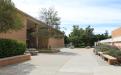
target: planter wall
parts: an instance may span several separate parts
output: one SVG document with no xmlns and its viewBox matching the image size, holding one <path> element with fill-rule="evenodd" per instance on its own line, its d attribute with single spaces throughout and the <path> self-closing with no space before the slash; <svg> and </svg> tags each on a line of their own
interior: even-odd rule
<svg viewBox="0 0 121 75">
<path fill-rule="evenodd" d="M 117 64 L 118 62 L 117 58 L 114 57 L 107 54 L 105 54 L 102 52 L 97 52 L 97 54 L 95 50 L 94 53 L 102 58 L 108 62 L 108 64 L 113 65 L 113 64 Z"/>
<path fill-rule="evenodd" d="M 39 53 L 57 53 L 61 51 L 58 49 L 53 49 L 51 50 L 39 50 Z"/>
<path fill-rule="evenodd" d="M 31 60 L 31 55 L 29 54 L 27 55 L 22 55 L 10 57 L 5 58 L 1 58 L 0 61 L 0 67 L 9 65 L 14 64 L 15 64 L 29 60 Z"/>
</svg>

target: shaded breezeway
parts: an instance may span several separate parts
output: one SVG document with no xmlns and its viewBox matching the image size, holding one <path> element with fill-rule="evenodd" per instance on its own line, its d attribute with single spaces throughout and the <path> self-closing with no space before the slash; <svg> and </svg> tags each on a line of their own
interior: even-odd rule
<svg viewBox="0 0 121 75">
<path fill-rule="evenodd" d="M 93 49 L 79 49 L 81 48 L 73 49 L 64 48 L 60 50 L 62 51 L 58 53 L 49 54 L 47 53 L 41 53 L 37 56 L 32 56 L 32 60 L 31 60 L 27 62 L 22 63 L 14 65 L 7 66 L 2 68 L 0 68 L 0 75 L 121 75 L 121 66 L 117 66 L 109 65 L 99 57 L 93 54 Z"/>
</svg>

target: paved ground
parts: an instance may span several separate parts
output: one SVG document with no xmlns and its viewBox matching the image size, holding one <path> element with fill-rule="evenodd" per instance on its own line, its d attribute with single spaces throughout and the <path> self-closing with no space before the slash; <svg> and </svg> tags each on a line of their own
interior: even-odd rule
<svg viewBox="0 0 121 75">
<path fill-rule="evenodd" d="M 62 51 L 59 53 L 50 54 L 46 54 L 42 53 L 37 56 L 33 56 L 31 61 L 25 62 L 20 64 L 12 65 L 6 67 L 0 68 L 0 75 L 121 75 L 121 66 L 113 66 L 109 65 L 99 57 L 94 55 L 92 51 L 92 49 L 69 49 L 65 48 L 60 50 Z"/>
</svg>

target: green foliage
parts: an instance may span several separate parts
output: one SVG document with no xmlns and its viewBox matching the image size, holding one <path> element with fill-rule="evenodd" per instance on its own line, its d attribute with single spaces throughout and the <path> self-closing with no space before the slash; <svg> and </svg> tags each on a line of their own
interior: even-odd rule
<svg viewBox="0 0 121 75">
<path fill-rule="evenodd" d="M 38 31 L 35 32 L 31 31 L 31 28 L 28 32 L 30 33 L 27 35 L 31 36 L 35 36 L 45 38 L 53 37 L 54 38 L 59 38 L 57 39 L 62 38 L 64 37 L 64 33 L 59 30 L 57 30 L 51 27 L 50 28 L 48 27 L 44 27 L 38 26 Z"/>
<path fill-rule="evenodd" d="M 13 2 L 10 0 L 0 0 L 0 33 L 4 32 L 5 33 L 9 31 L 16 30 L 17 30 L 23 27 L 21 23 L 21 21 L 17 14 L 17 12 Z"/>
<path fill-rule="evenodd" d="M 0 39 L 0 58 L 9 57 L 19 55 L 25 54 L 24 53 L 26 49 L 26 45 L 22 43 L 17 42 L 16 40 L 4 39 Z"/>
<path fill-rule="evenodd" d="M 94 34 L 93 33 L 94 29 L 89 26 L 87 27 L 86 28 L 84 34 L 85 41 L 84 39 L 85 43 L 85 45 L 88 46 L 93 46 L 94 42 L 93 40 L 94 38 Z"/>
<path fill-rule="evenodd" d="M 65 44 L 69 44 L 70 43 L 69 40 L 68 36 L 64 35 L 64 42 Z"/>
<path fill-rule="evenodd" d="M 115 50 L 112 49 L 110 50 L 106 53 L 110 55 L 118 58 L 119 57 L 121 57 L 121 51 L 119 50 L 117 50 L 113 49 Z"/>
<path fill-rule="evenodd" d="M 106 31 L 104 34 L 96 34 L 95 37 L 95 41 L 98 41 L 106 39 L 111 38 L 111 35 L 110 37 Z"/>
<path fill-rule="evenodd" d="M 72 42 L 75 47 L 83 47 L 90 46 L 94 46 L 94 42 L 96 42 L 100 40 L 103 40 L 109 38 L 107 30 L 104 34 L 95 34 L 93 33 L 94 29 L 95 28 L 91 28 L 91 26 L 87 26 L 85 29 L 81 28 L 77 25 L 74 25 L 73 28 L 72 32 L 68 35 L 70 36 L 65 38 L 67 39 L 64 40 L 69 39 L 69 43 Z"/>
<path fill-rule="evenodd" d="M 96 49 L 94 50 L 104 52 L 106 54 L 108 54 L 115 57 L 121 57 L 121 53 L 120 49 L 115 46 L 108 45 L 104 44 L 100 44 L 94 48 Z"/>
<path fill-rule="evenodd" d="M 38 27 L 38 31 L 36 32 L 31 31 L 30 29 L 29 34 L 29 35 L 34 36 L 42 37 L 47 38 L 49 37 L 49 34 L 48 27 Z"/>
<path fill-rule="evenodd" d="M 42 20 L 48 25 L 54 28 L 59 30 L 60 28 L 59 29 L 60 22 L 60 18 L 58 16 L 58 12 L 54 10 L 56 9 L 52 8 L 48 8 L 50 9 L 42 8 L 41 10 L 40 17 L 41 21 Z"/>
<path fill-rule="evenodd" d="M 79 26 L 78 25 L 74 25 L 73 27 L 73 31 L 70 33 L 69 38 L 70 42 L 72 42 L 75 47 L 80 47 L 93 46 L 94 40 L 93 41 L 94 36 L 93 31 L 94 29 L 89 26 L 84 29 L 83 28 L 79 28 Z"/>
<path fill-rule="evenodd" d="M 105 52 L 109 50 L 111 46 L 104 44 L 100 44 L 94 48 L 98 51 Z"/>
</svg>

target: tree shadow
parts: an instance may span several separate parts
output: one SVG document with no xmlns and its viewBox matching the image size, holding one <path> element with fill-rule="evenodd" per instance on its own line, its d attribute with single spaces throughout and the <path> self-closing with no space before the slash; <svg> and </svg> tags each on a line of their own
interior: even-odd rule
<svg viewBox="0 0 121 75">
<path fill-rule="evenodd" d="M 68 56 L 72 56 L 79 55 L 77 53 L 69 52 L 57 52 L 59 53 L 54 53 L 54 55 L 61 55 Z"/>
<path fill-rule="evenodd" d="M 5 67 L 1 67 L 0 70 L 0 75 L 29 75 L 31 71 L 35 69 L 37 67 L 35 65 L 28 63 L 19 63 L 21 64 L 10 65 Z"/>
</svg>

